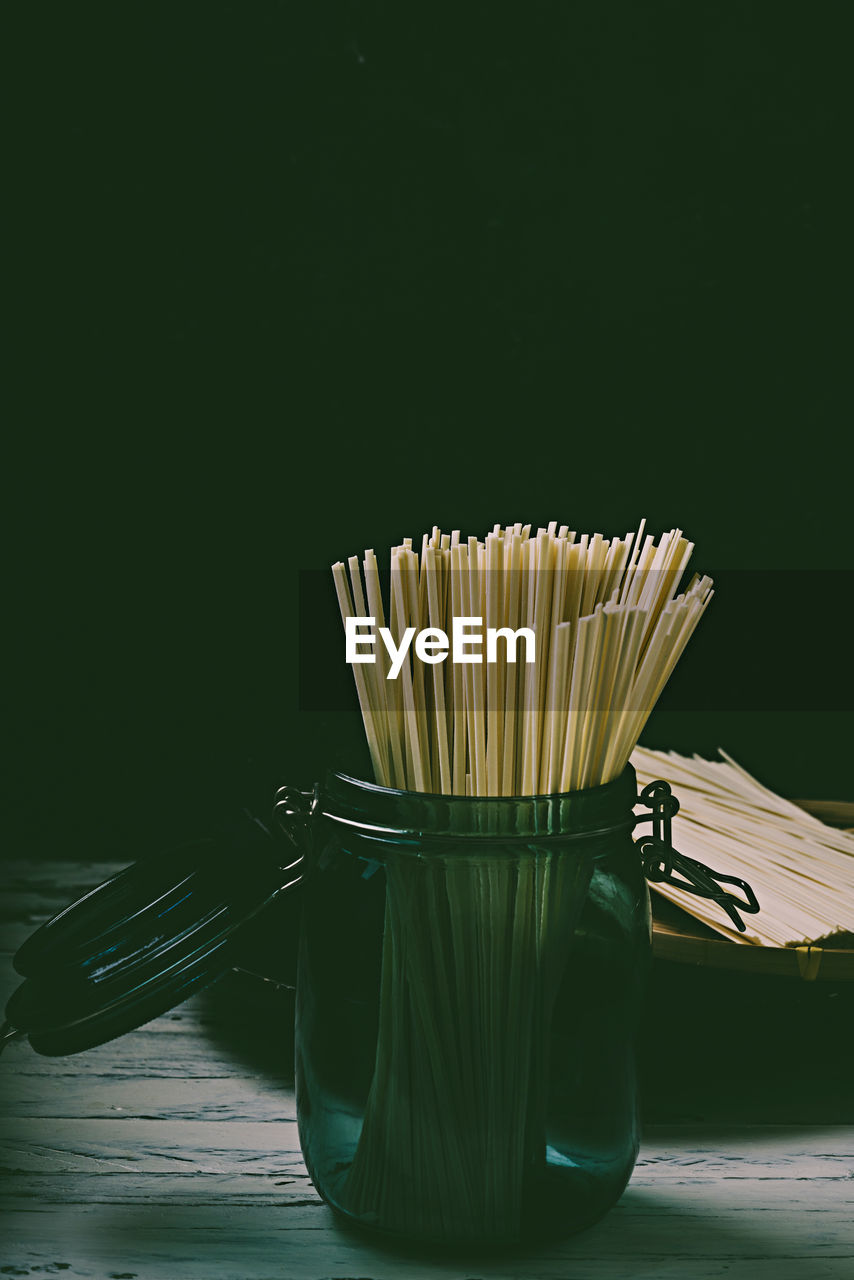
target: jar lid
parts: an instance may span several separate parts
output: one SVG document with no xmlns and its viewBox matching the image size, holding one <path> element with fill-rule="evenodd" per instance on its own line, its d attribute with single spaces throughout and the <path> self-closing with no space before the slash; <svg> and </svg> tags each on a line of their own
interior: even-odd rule
<svg viewBox="0 0 854 1280">
<path fill-rule="evenodd" d="M 194 841 L 139 861 L 90 891 L 44 924 L 20 947 L 12 963 L 25 980 L 7 1002 L 5 1038 L 26 1034 L 37 1053 L 62 1055 L 87 1049 L 133 1029 L 176 1006 L 193 993 L 217 980 L 234 965 L 237 944 L 249 924 L 279 895 L 299 882 L 302 857 L 284 838 L 277 838 L 246 810 L 233 827 L 217 836 Z"/>
</svg>

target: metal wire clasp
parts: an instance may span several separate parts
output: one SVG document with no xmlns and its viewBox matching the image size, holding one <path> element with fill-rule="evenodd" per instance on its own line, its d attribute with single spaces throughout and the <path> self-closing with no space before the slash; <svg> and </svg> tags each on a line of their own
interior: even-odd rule
<svg viewBox="0 0 854 1280">
<path fill-rule="evenodd" d="M 746 927 L 736 908 L 753 915 L 761 909 L 751 886 L 742 879 L 717 873 L 704 864 L 678 852 L 672 846 L 671 821 L 679 809 L 679 803 L 667 782 L 658 779 L 644 787 L 638 801 L 650 809 L 652 813 L 637 815 L 634 825 L 651 820 L 652 832 L 638 841 L 644 874 L 652 882 L 666 882 L 688 892 L 714 901 L 725 911 L 738 931 L 743 933 Z M 726 891 L 724 884 L 733 885 L 742 891 L 744 897 L 740 898 Z M 680 873 L 678 879 L 674 872 Z"/>
<path fill-rule="evenodd" d="M 312 791 L 303 791 L 298 788 L 286 785 L 279 788 L 276 794 L 273 807 L 273 815 L 281 831 L 302 855 L 310 848 L 311 838 L 311 819 L 319 804 L 319 787 L 316 783 Z"/>
</svg>

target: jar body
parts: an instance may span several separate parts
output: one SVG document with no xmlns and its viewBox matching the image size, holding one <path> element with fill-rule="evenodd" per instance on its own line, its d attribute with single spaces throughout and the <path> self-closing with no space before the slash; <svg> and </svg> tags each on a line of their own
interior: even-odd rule
<svg viewBox="0 0 854 1280">
<path fill-rule="evenodd" d="M 530 802 L 506 798 L 471 801 L 395 794 L 393 812 L 378 788 L 350 796 L 346 779 L 336 779 L 315 831 L 313 862 L 304 891 L 297 999 L 296 1072 L 299 1130 L 307 1166 L 317 1189 L 332 1207 L 367 1228 L 434 1243 L 504 1243 L 579 1230 L 600 1216 L 619 1198 L 635 1162 L 638 1136 L 633 1044 L 649 952 L 649 897 L 630 833 L 634 775 L 588 805 L 576 801 L 594 793 Z"/>
</svg>

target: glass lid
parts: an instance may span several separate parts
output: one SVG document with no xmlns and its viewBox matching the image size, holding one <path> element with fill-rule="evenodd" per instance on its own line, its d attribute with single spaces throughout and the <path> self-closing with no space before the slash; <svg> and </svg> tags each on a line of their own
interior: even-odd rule
<svg viewBox="0 0 854 1280">
<path fill-rule="evenodd" d="M 81 897 L 35 931 L 14 956 L 14 968 L 25 979 L 7 1003 L 4 1040 L 26 1034 L 36 1052 L 57 1056 L 90 1048 L 134 1028 L 169 1010 L 231 969 L 244 929 L 277 897 L 300 882 L 302 857 L 286 838 L 273 836 L 265 825 L 247 812 L 220 836 L 201 839 L 139 861 Z"/>
</svg>

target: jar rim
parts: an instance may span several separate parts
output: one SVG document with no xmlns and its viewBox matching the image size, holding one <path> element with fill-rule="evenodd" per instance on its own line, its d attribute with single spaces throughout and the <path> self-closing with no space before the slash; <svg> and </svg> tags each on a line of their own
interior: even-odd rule
<svg viewBox="0 0 854 1280">
<path fill-rule="evenodd" d="M 551 801 L 603 792 L 607 788 L 615 787 L 629 769 L 634 776 L 634 768 L 629 764 L 623 772 L 609 782 L 588 788 L 564 792 L 524 793 L 509 795 L 490 795 L 482 796 L 464 795 L 442 792 L 430 792 L 388 787 L 346 773 L 341 770 L 327 770 L 326 779 L 335 779 L 366 792 L 410 798 L 414 800 L 448 800 L 457 803 L 474 804 L 487 802 L 494 805 L 505 803 L 509 805 L 524 802 Z"/>
<path fill-rule="evenodd" d="M 318 816 L 349 827 L 367 839 L 387 843 L 420 845 L 461 838 L 468 842 L 480 839 L 512 843 L 528 840 L 587 838 L 629 829 L 634 825 L 633 810 L 637 797 L 635 770 L 628 763 L 622 773 L 607 783 L 579 791 L 526 796 L 462 796 L 401 790 L 387 787 L 332 770 L 327 772 L 324 784 L 316 789 L 315 810 Z"/>
</svg>

